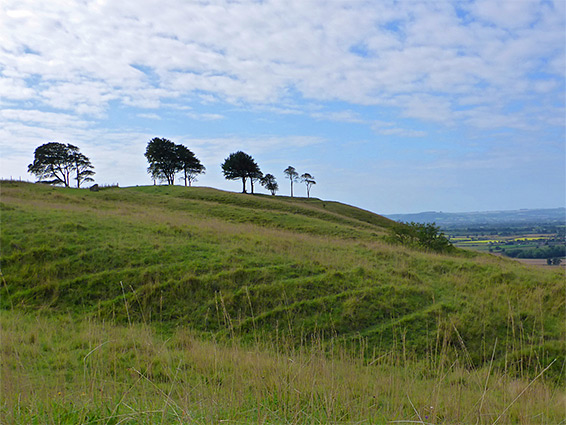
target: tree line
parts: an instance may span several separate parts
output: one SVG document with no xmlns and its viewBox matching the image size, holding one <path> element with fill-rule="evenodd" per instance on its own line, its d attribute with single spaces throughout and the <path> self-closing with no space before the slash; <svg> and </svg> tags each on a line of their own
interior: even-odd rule
<svg viewBox="0 0 566 425">
<path fill-rule="evenodd" d="M 90 159 L 80 152 L 78 147 L 57 142 L 51 142 L 40 146 L 35 150 L 33 163 L 28 166 L 28 172 L 35 175 L 40 183 L 59 184 L 69 187 L 72 179 L 76 180 L 77 187 L 86 182 L 93 181 L 92 177 L 95 173 Z M 144 154 L 149 164 L 147 171 L 155 181 L 165 182 L 169 185 L 174 185 L 177 174 L 181 173 L 185 186 L 191 186 L 193 182 L 197 181 L 198 176 L 205 173 L 206 168 L 191 150 L 182 144 L 176 144 L 166 138 L 153 138 L 148 143 Z M 247 185 L 249 181 L 250 193 L 254 194 L 254 183 L 259 183 L 274 196 L 279 189 L 278 184 L 274 175 L 269 173 L 264 175 L 254 158 L 243 151 L 237 151 L 229 155 L 221 165 L 222 173 L 227 180 L 242 180 L 242 193 L 247 193 Z M 315 178 L 309 173 L 299 174 L 294 167 L 288 166 L 283 172 L 286 178 L 290 180 L 291 197 L 293 197 L 293 185 L 299 181 L 305 184 L 308 198 L 310 198 L 310 190 L 316 183 Z"/>
</svg>

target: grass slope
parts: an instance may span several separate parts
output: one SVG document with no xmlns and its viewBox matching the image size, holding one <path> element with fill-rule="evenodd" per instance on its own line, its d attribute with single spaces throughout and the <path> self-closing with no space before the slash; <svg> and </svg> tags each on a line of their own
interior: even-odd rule
<svg viewBox="0 0 566 425">
<path fill-rule="evenodd" d="M 6 182 L 2 185 L 2 270 L 5 280 L 2 307 L 42 308 L 104 318 L 152 322 L 169 329 L 182 324 L 203 332 L 254 339 L 279 335 L 299 341 L 315 336 L 335 337 L 356 343 L 362 339 L 368 356 L 378 356 L 402 342 L 405 350 L 417 355 L 436 351 L 440 340 L 465 349 L 474 363 L 490 361 L 495 344 L 495 360 L 506 366 L 526 360 L 535 373 L 558 356 L 563 363 L 565 292 L 563 271 L 533 269 L 496 257 L 459 252 L 446 255 L 416 251 L 384 242 L 393 222 L 383 217 L 346 205 L 312 199 L 236 194 L 213 189 L 157 186 L 107 189 L 99 192 Z"/>
</svg>

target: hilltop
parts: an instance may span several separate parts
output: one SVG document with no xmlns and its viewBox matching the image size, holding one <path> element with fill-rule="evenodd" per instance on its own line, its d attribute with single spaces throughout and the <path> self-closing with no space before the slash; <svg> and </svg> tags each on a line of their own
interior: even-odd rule
<svg viewBox="0 0 566 425">
<path fill-rule="evenodd" d="M 167 186 L 112 188 L 95 192 L 33 184 L 3 182 L 2 187 L 2 271 L 6 281 L 2 308 L 41 309 L 105 318 L 153 322 L 165 330 L 185 324 L 202 333 L 249 338 L 272 338 L 274 334 L 295 340 L 321 335 L 352 343 L 363 339 L 369 356 L 388 351 L 402 339 L 406 349 L 417 354 L 430 352 L 440 339 L 464 344 L 475 363 L 487 362 L 496 339 L 500 340 L 496 355 L 523 359 L 523 347 L 507 347 L 503 342 L 511 332 L 521 332 L 542 365 L 557 353 L 556 347 L 564 341 L 564 277 L 562 272 L 532 269 L 501 258 L 459 251 L 448 254 L 432 253 L 390 243 L 388 236 L 395 222 L 378 215 L 340 203 L 311 199 L 229 193 L 214 189 Z"/>
</svg>

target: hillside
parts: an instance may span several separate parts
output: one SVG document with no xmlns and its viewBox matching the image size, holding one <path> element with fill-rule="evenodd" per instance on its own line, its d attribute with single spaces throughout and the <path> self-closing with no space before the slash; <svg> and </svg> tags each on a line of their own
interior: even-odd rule
<svg viewBox="0 0 566 425">
<path fill-rule="evenodd" d="M 386 424 L 392 421 L 443 424 L 557 424 L 563 419 L 565 359 L 565 287 L 563 270 L 530 268 L 503 258 L 454 249 L 447 254 L 428 252 L 392 242 L 393 221 L 349 205 L 312 199 L 236 194 L 212 189 L 158 186 L 104 189 L 98 192 L 13 182 L 1 182 L 1 259 L 2 271 L 0 373 L 0 423 L 110 423 L 136 424 L 221 423 L 353 423 Z"/>
<path fill-rule="evenodd" d="M 2 308 L 37 309 L 98 317 L 154 323 L 165 331 L 183 324 L 205 334 L 259 338 L 281 337 L 297 341 L 315 336 L 339 338 L 348 344 L 363 341 L 367 356 L 377 356 L 403 341 L 405 349 L 417 355 L 436 350 L 440 339 L 468 351 L 471 361 L 480 364 L 489 360 L 497 338 L 496 361 L 509 363 L 526 357 L 539 369 L 562 352 L 565 335 L 563 272 L 534 269 L 491 256 L 459 252 L 448 255 L 423 252 L 386 242 L 393 221 L 350 206 L 313 199 L 236 194 L 212 189 L 156 186 L 106 189 L 96 192 L 21 183 L 2 182 L 2 272 L 5 279 Z M 520 345 L 509 336 L 521 333 Z"/>
</svg>

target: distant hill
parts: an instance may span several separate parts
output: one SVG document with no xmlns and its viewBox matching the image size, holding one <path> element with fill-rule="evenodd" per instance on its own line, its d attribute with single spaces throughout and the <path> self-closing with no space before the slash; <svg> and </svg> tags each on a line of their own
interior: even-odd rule
<svg viewBox="0 0 566 425">
<path fill-rule="evenodd" d="M 448 213 L 432 211 L 410 214 L 392 214 L 385 216 L 395 221 L 425 223 L 435 223 L 439 226 L 444 228 L 461 226 L 466 225 L 478 225 L 495 224 L 499 225 L 514 224 L 533 224 L 537 223 L 554 224 L 566 224 L 566 208 L 554 208 L 550 209 L 528 209 L 501 211 Z"/>
</svg>

